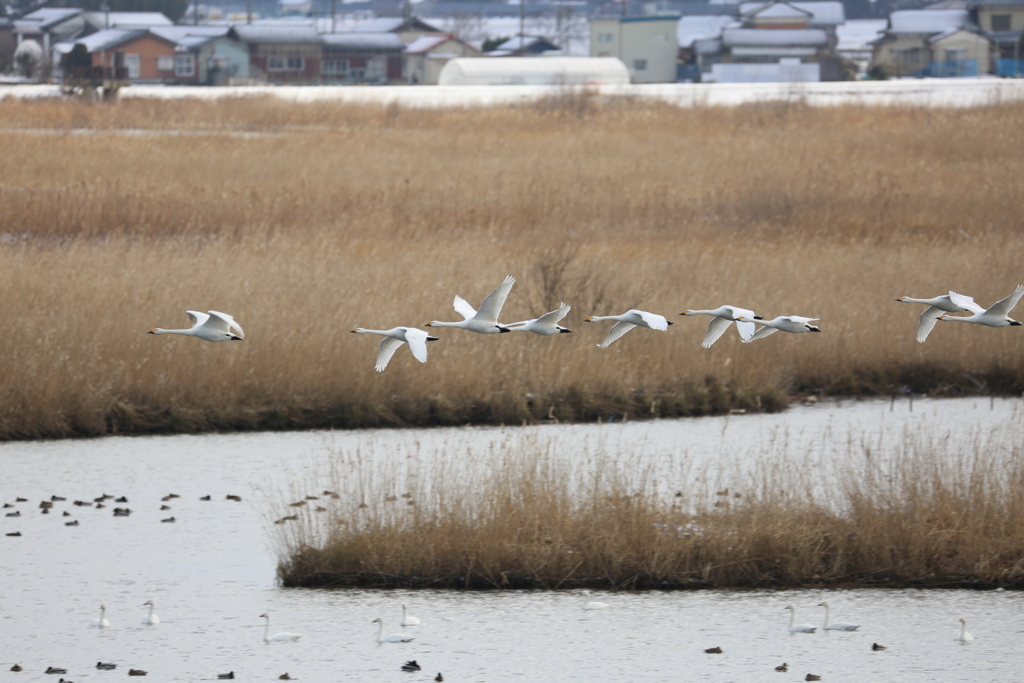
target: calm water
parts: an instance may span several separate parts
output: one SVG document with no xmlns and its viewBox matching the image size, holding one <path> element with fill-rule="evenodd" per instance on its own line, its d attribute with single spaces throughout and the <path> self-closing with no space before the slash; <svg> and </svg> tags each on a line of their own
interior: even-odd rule
<svg viewBox="0 0 1024 683">
<path fill-rule="evenodd" d="M 149 671 L 148 681 L 215 680 L 217 674 L 234 670 L 237 680 L 274 680 L 285 671 L 299 681 L 429 681 L 440 670 L 448 681 L 797 681 L 814 672 L 825 681 L 936 681 L 1019 680 L 1024 664 L 1024 596 L 1014 592 L 891 590 L 716 591 L 598 595 L 612 606 L 604 611 L 583 612 L 581 595 L 569 592 L 312 591 L 277 588 L 267 503 L 330 450 L 360 449 L 365 458 L 427 461 L 443 450 L 477 458 L 509 440 L 530 439 L 572 458 L 580 444 L 627 450 L 646 462 L 684 458 L 693 474 L 716 486 L 724 476 L 718 464 L 748 465 L 774 458 L 836 458 L 855 444 L 871 443 L 882 450 L 911 433 L 946 442 L 963 439 L 996 447 L 1019 436 L 1024 408 L 1020 400 L 973 400 L 856 402 L 797 407 L 782 415 L 753 415 L 622 424 L 556 425 L 525 429 L 456 429 L 157 437 L 1 444 L 0 500 L 24 497 L 19 518 L 0 517 L 0 532 L 21 531 L 22 537 L 0 537 L 0 681 L 48 680 L 46 666 L 66 667 L 68 681 L 114 679 L 133 667 Z M 834 619 L 863 624 L 857 633 L 788 634 L 786 605 L 796 605 L 798 621 L 822 622 L 821 600 L 830 601 Z M 272 615 L 271 630 L 303 633 L 299 643 L 265 645 L 262 641 L 264 611 Z M 386 634 L 405 630 L 416 637 L 408 644 L 375 644 L 376 617 L 384 617 Z M 71 505 L 105 493 L 128 497 L 101 510 Z M 398 625 L 403 601 L 423 624 L 403 629 Z M 967 647 L 955 643 L 961 616 L 977 640 Z M 163 623 L 149 628 L 140 623 L 152 598 Z M 39 500 L 65 495 L 49 515 L 39 514 Z M 89 628 L 105 602 L 110 628 Z M 407 659 L 417 659 L 424 671 L 409 675 L 398 670 Z M 171 491 L 182 495 L 161 512 L 161 497 Z M 117 671 L 96 671 L 97 660 L 117 662 Z M 116 504 L 132 508 L 131 517 L 112 517 Z M 888 646 L 885 652 L 871 652 L 872 641 Z M 17 675 L 8 671 L 16 661 L 26 669 Z M 725 651 L 717 656 L 702 651 L 716 645 Z M 773 670 L 786 661 L 788 673 Z"/>
</svg>

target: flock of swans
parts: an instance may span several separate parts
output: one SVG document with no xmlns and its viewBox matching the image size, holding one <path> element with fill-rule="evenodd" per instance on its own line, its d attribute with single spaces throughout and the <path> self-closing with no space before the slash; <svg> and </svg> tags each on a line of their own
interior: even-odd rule
<svg viewBox="0 0 1024 683">
<path fill-rule="evenodd" d="M 481 334 L 496 334 L 518 331 L 548 336 L 572 332 L 558 323 L 572 310 L 570 305 L 563 303 L 556 309 L 533 319 L 510 323 L 498 322 L 501 310 L 516 280 L 508 275 L 483 301 L 478 310 L 460 296 L 454 296 L 453 307 L 464 319 L 454 322 L 433 320 L 424 326 L 432 328 L 458 328 Z M 902 296 L 896 302 L 924 304 L 928 306 L 919 319 L 916 341 L 924 343 L 938 321 L 957 321 L 993 327 L 1018 326 L 1022 324 L 1008 316 L 1024 294 L 1024 285 L 1018 285 L 1013 293 L 986 309 L 975 303 L 973 298 L 951 291 L 947 295 L 926 299 Z M 712 316 L 701 346 L 709 349 L 734 323 L 743 343 L 749 343 L 781 331 L 789 333 L 821 332 L 819 327 L 811 324 L 820 318 L 789 315 L 767 320 L 750 310 L 728 304 L 714 309 L 692 309 L 683 311 L 680 316 Z M 388 329 L 354 328 L 351 333 L 382 335 L 374 370 L 382 372 L 400 347 L 407 343 L 414 358 L 421 363 L 427 362 L 427 343 L 439 339 L 416 327 L 401 326 Z M 244 339 L 244 332 L 231 315 L 212 310 L 207 313 L 186 310 L 193 327 L 186 329 L 152 329 L 149 334 L 179 334 L 216 342 Z M 639 327 L 665 332 L 672 323 L 663 315 L 634 309 L 618 315 L 591 315 L 585 322 L 616 321 L 599 346 L 605 349 L 632 329 Z M 970 312 L 969 316 L 950 316 L 958 312 Z"/>
</svg>

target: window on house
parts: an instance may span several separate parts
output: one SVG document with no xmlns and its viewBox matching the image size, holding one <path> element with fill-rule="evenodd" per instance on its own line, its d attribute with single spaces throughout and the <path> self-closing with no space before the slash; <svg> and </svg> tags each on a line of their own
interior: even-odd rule
<svg viewBox="0 0 1024 683">
<path fill-rule="evenodd" d="M 300 57 L 293 57 L 271 56 L 267 58 L 267 71 L 302 71 L 304 68 L 304 58 Z"/>
<path fill-rule="evenodd" d="M 385 60 L 378 58 L 372 58 L 367 61 L 365 76 L 365 80 L 373 82 L 383 80 L 385 76 Z"/>
<path fill-rule="evenodd" d="M 633 67 L 635 71 L 645 71 L 647 68 L 647 59 L 633 59 Z"/>
<path fill-rule="evenodd" d="M 127 75 L 129 79 L 138 79 L 140 76 L 140 54 L 125 54 L 123 64 L 127 71 Z"/>
<path fill-rule="evenodd" d="M 322 73 L 325 75 L 344 75 L 348 73 L 349 67 L 348 60 L 344 59 L 326 59 L 322 61 Z"/>
<path fill-rule="evenodd" d="M 991 17 L 991 31 L 1007 31 L 1011 30 L 1011 14 L 993 14 Z"/>
<path fill-rule="evenodd" d="M 193 76 L 195 72 L 193 55 L 189 53 L 190 54 L 176 54 L 174 57 L 174 71 L 176 77 L 189 77 Z"/>
<path fill-rule="evenodd" d="M 944 51 L 944 62 L 958 62 L 965 61 L 967 57 L 967 50 L 962 48 L 963 49 L 948 49 Z"/>
<path fill-rule="evenodd" d="M 609 43 L 614 42 L 614 33 L 599 33 L 597 37 L 599 43 Z"/>
<path fill-rule="evenodd" d="M 174 56 L 157 56 L 157 69 L 160 71 L 172 71 L 174 68 Z"/>
</svg>

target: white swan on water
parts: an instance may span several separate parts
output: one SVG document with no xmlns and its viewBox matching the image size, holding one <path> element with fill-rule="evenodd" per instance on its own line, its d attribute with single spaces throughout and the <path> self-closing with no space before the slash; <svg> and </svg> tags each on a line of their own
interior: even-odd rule
<svg viewBox="0 0 1024 683">
<path fill-rule="evenodd" d="M 143 619 L 142 623 L 146 625 L 155 625 L 160 623 L 160 619 L 154 612 L 155 606 L 152 600 L 148 600 L 150 601 L 145 602 L 143 606 L 149 606 L 149 611 L 147 616 Z"/>
<path fill-rule="evenodd" d="M 188 329 L 172 329 L 154 328 L 148 334 L 175 334 L 195 337 L 212 342 L 218 342 L 244 339 L 244 332 L 231 315 L 211 310 L 208 314 L 197 311 L 186 311 L 193 326 Z"/>
<path fill-rule="evenodd" d="M 603 341 L 597 345 L 601 348 L 606 348 L 636 326 L 665 332 L 672 323 L 663 316 L 649 312 L 631 309 L 621 315 L 599 316 L 588 317 L 584 322 L 595 322 L 605 320 L 613 320 L 617 321 Z"/>
<path fill-rule="evenodd" d="M 754 320 L 761 321 L 761 316 L 757 316 L 754 311 L 729 305 L 725 305 L 718 308 L 709 310 L 689 309 L 679 314 L 684 316 L 703 315 L 711 315 L 712 319 L 702 343 L 702 348 L 710 348 L 725 332 L 732 323 L 742 316 Z M 753 322 L 736 322 L 736 327 L 743 341 L 747 341 L 754 334 L 755 328 Z"/>
<path fill-rule="evenodd" d="M 936 320 L 949 321 L 956 321 L 979 324 L 991 327 L 1021 326 L 1022 323 L 1009 317 L 1009 312 L 1013 309 L 1024 294 L 1024 285 L 1018 285 L 1012 294 L 994 304 L 986 310 L 977 312 L 973 315 L 963 317 L 944 315 L 939 316 Z"/>
<path fill-rule="evenodd" d="M 610 607 L 607 603 L 596 601 L 590 601 L 589 596 L 591 592 L 590 590 L 584 590 L 579 594 L 586 596 L 587 600 L 581 609 L 588 610 L 602 610 Z"/>
<path fill-rule="evenodd" d="M 263 639 L 265 643 L 276 642 L 294 642 L 301 638 L 301 634 L 285 632 L 278 633 L 272 636 L 269 635 L 269 627 L 270 619 L 268 614 L 265 613 L 260 616 L 266 620 Z"/>
<path fill-rule="evenodd" d="M 975 314 L 984 312 L 983 308 L 974 302 L 973 298 L 950 291 L 949 295 L 945 295 L 928 299 L 923 299 L 903 296 L 896 299 L 897 302 L 924 304 L 929 306 L 920 314 L 916 340 L 920 343 L 924 343 L 934 327 L 938 318 L 945 312 L 951 313 L 965 311 L 970 311 Z"/>
<path fill-rule="evenodd" d="M 560 307 L 535 319 L 507 324 L 511 331 L 527 331 L 546 336 L 556 335 L 562 333 L 571 333 L 572 331 L 564 327 L 556 324 L 567 315 L 571 308 L 568 304 L 561 303 Z"/>
<path fill-rule="evenodd" d="M 795 624 L 795 608 L 791 605 L 784 608 L 791 611 L 791 617 L 788 629 L 791 633 L 813 633 L 816 631 L 816 627 L 812 625 L 804 623 L 802 624 Z"/>
<path fill-rule="evenodd" d="M 966 622 L 964 618 L 959 619 L 962 625 L 960 634 L 956 638 L 959 642 L 966 643 L 970 642 L 974 640 L 974 638 L 972 634 L 966 631 Z"/>
<path fill-rule="evenodd" d="M 93 627 L 104 628 L 110 626 L 110 622 L 105 618 L 105 614 L 106 608 L 105 604 L 101 604 L 101 608 L 100 617 L 91 621 L 90 625 Z"/>
<path fill-rule="evenodd" d="M 452 322 L 432 321 L 425 325 L 429 327 L 452 327 L 464 329 L 483 334 L 493 334 L 511 331 L 508 327 L 497 322 L 500 312 L 515 281 L 515 277 L 507 276 L 503 282 L 499 285 L 484 299 L 479 310 L 474 309 L 466 300 L 456 295 L 452 307 L 466 319 L 459 322 Z"/>
<path fill-rule="evenodd" d="M 779 316 L 771 320 L 757 320 L 756 323 L 763 326 L 743 342 L 749 343 L 768 336 L 777 331 L 782 331 L 790 333 L 821 332 L 819 328 L 809 323 L 820 319 L 797 316 Z M 736 323 L 754 323 L 756 319 L 746 316 L 739 316 Z"/>
<path fill-rule="evenodd" d="M 830 614 L 828 602 L 822 602 L 818 605 L 824 607 L 826 612 L 823 630 L 854 631 L 858 629 L 860 625 L 844 622 L 829 623 Z"/>
<path fill-rule="evenodd" d="M 402 607 L 403 613 L 403 617 L 400 623 L 403 626 L 408 626 L 417 625 L 421 623 L 419 618 L 412 616 L 408 615 L 407 610 L 407 605 L 403 603 Z"/>
<path fill-rule="evenodd" d="M 350 332 L 360 334 L 377 334 L 385 337 L 380 343 L 375 368 L 376 372 L 382 372 L 387 366 L 395 352 L 402 344 L 407 343 L 413 355 L 419 362 L 423 363 L 427 362 L 427 342 L 439 340 L 438 338 L 430 336 L 425 332 L 416 328 L 399 326 L 388 330 L 376 330 L 356 327 Z"/>
<path fill-rule="evenodd" d="M 379 628 L 376 642 L 380 643 L 389 642 L 393 643 L 404 642 L 411 642 L 415 637 L 398 634 L 393 634 L 386 636 L 383 635 L 383 622 L 381 618 L 376 618 L 373 623 L 379 623 Z"/>
</svg>

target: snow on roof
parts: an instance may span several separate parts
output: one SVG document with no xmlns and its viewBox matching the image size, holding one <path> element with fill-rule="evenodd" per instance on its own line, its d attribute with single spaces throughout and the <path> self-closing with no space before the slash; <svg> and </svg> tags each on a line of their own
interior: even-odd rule
<svg viewBox="0 0 1024 683">
<path fill-rule="evenodd" d="M 836 27 L 837 42 L 837 52 L 864 50 L 872 49 L 870 43 L 880 37 L 886 30 L 888 23 L 886 19 L 861 19 L 857 20 L 850 20 Z"/>
<path fill-rule="evenodd" d="M 458 17 L 427 18 L 423 20 L 437 26 L 443 31 L 456 34 L 464 41 L 480 50 L 484 39 L 517 36 L 520 31 L 520 19 L 517 14 L 505 16 L 474 16 L 472 22 L 460 21 Z M 590 36 L 588 22 L 581 17 L 577 21 L 565 21 L 564 17 L 560 23 L 556 15 L 525 16 L 523 27 L 525 34 L 548 36 L 561 47 L 564 54 L 575 56 L 588 56 Z"/>
<path fill-rule="evenodd" d="M 715 39 L 720 37 L 722 30 L 734 22 L 736 18 L 726 15 L 697 15 L 695 16 L 683 16 L 680 20 L 677 27 L 677 34 L 679 46 L 685 48 L 693 47 L 696 41 Z"/>
<path fill-rule="evenodd" d="M 40 8 L 23 16 L 19 19 L 15 20 L 14 25 L 20 28 L 28 28 L 34 25 L 44 31 L 50 27 L 77 15 L 84 11 L 80 8 Z"/>
<path fill-rule="evenodd" d="M 372 19 L 363 21 L 353 27 L 352 31 L 381 32 L 391 32 L 400 27 L 405 20 L 401 17 L 379 17 Z"/>
<path fill-rule="evenodd" d="M 964 31 L 971 33 L 976 33 L 968 28 L 951 28 L 940 33 L 927 37 L 927 43 L 934 43 L 949 37 L 959 32 Z"/>
<path fill-rule="evenodd" d="M 244 42 L 251 43 L 276 43 L 289 44 L 320 43 L 320 37 L 310 25 L 306 24 L 293 25 L 283 24 L 272 25 L 268 24 L 239 24 L 234 27 L 235 31 Z"/>
<path fill-rule="evenodd" d="M 439 75 L 439 85 L 580 85 L 593 83 L 602 84 L 625 85 L 629 83 L 629 71 L 618 58 L 604 57 L 511 57 L 498 59 L 485 58 L 457 58 L 449 61 Z"/>
<path fill-rule="evenodd" d="M 452 36 L 445 34 L 443 35 L 425 35 L 418 38 L 405 47 L 404 52 L 410 54 L 426 53 L 432 50 L 446 42 L 452 40 Z"/>
<path fill-rule="evenodd" d="M 744 16 L 752 16 L 776 18 L 786 18 L 790 17 L 799 18 L 806 18 L 810 17 L 812 13 L 787 2 L 770 2 L 766 3 L 742 3 L 740 6 L 740 14 Z M 755 7 L 749 8 L 750 4 Z"/>
<path fill-rule="evenodd" d="M 226 35 L 232 28 L 227 25 L 216 26 L 204 25 L 174 25 L 170 26 L 155 26 L 150 28 L 150 32 L 172 42 L 177 42 L 188 37 L 202 37 L 206 38 Z"/>
<path fill-rule="evenodd" d="M 356 50 L 391 51 L 400 52 L 406 47 L 400 36 L 394 33 L 348 32 L 350 33 L 341 33 L 321 34 L 321 38 L 325 47 L 337 50 Z"/>
<path fill-rule="evenodd" d="M 758 9 L 772 4 L 784 6 L 788 5 L 810 14 L 809 26 L 813 27 L 833 25 L 839 25 L 845 22 L 845 13 L 843 3 L 831 0 L 802 2 L 798 1 L 786 3 L 742 2 L 739 7 L 739 14 L 743 16 L 755 13 Z M 785 16 L 783 15 L 775 15 L 759 12 L 757 16 Z"/>
<path fill-rule="evenodd" d="M 820 29 L 727 29 L 722 32 L 722 43 L 727 47 L 794 46 L 805 46 L 816 47 L 826 45 L 828 40 L 826 33 Z"/>
<path fill-rule="evenodd" d="M 890 24 L 889 33 L 898 34 L 931 34 L 943 32 L 951 28 L 962 28 L 970 23 L 967 10 L 904 10 L 893 12 L 890 16 Z"/>
<path fill-rule="evenodd" d="M 77 44 L 83 44 L 90 53 L 98 51 L 112 49 L 129 41 L 147 34 L 145 29 L 105 29 L 76 40 L 58 43 L 54 47 L 59 53 L 69 52 Z"/>
<path fill-rule="evenodd" d="M 93 11 L 84 13 L 84 17 L 89 24 L 97 27 L 122 28 L 136 27 L 167 26 L 173 25 L 172 21 L 162 13 L 158 12 L 110 12 Z"/>
<path fill-rule="evenodd" d="M 498 46 L 500 50 L 514 51 L 527 48 L 541 42 L 548 44 L 552 43 L 545 38 L 540 36 L 525 35 L 521 37 L 516 34 Z M 558 49 L 556 45 L 554 49 Z"/>
</svg>

